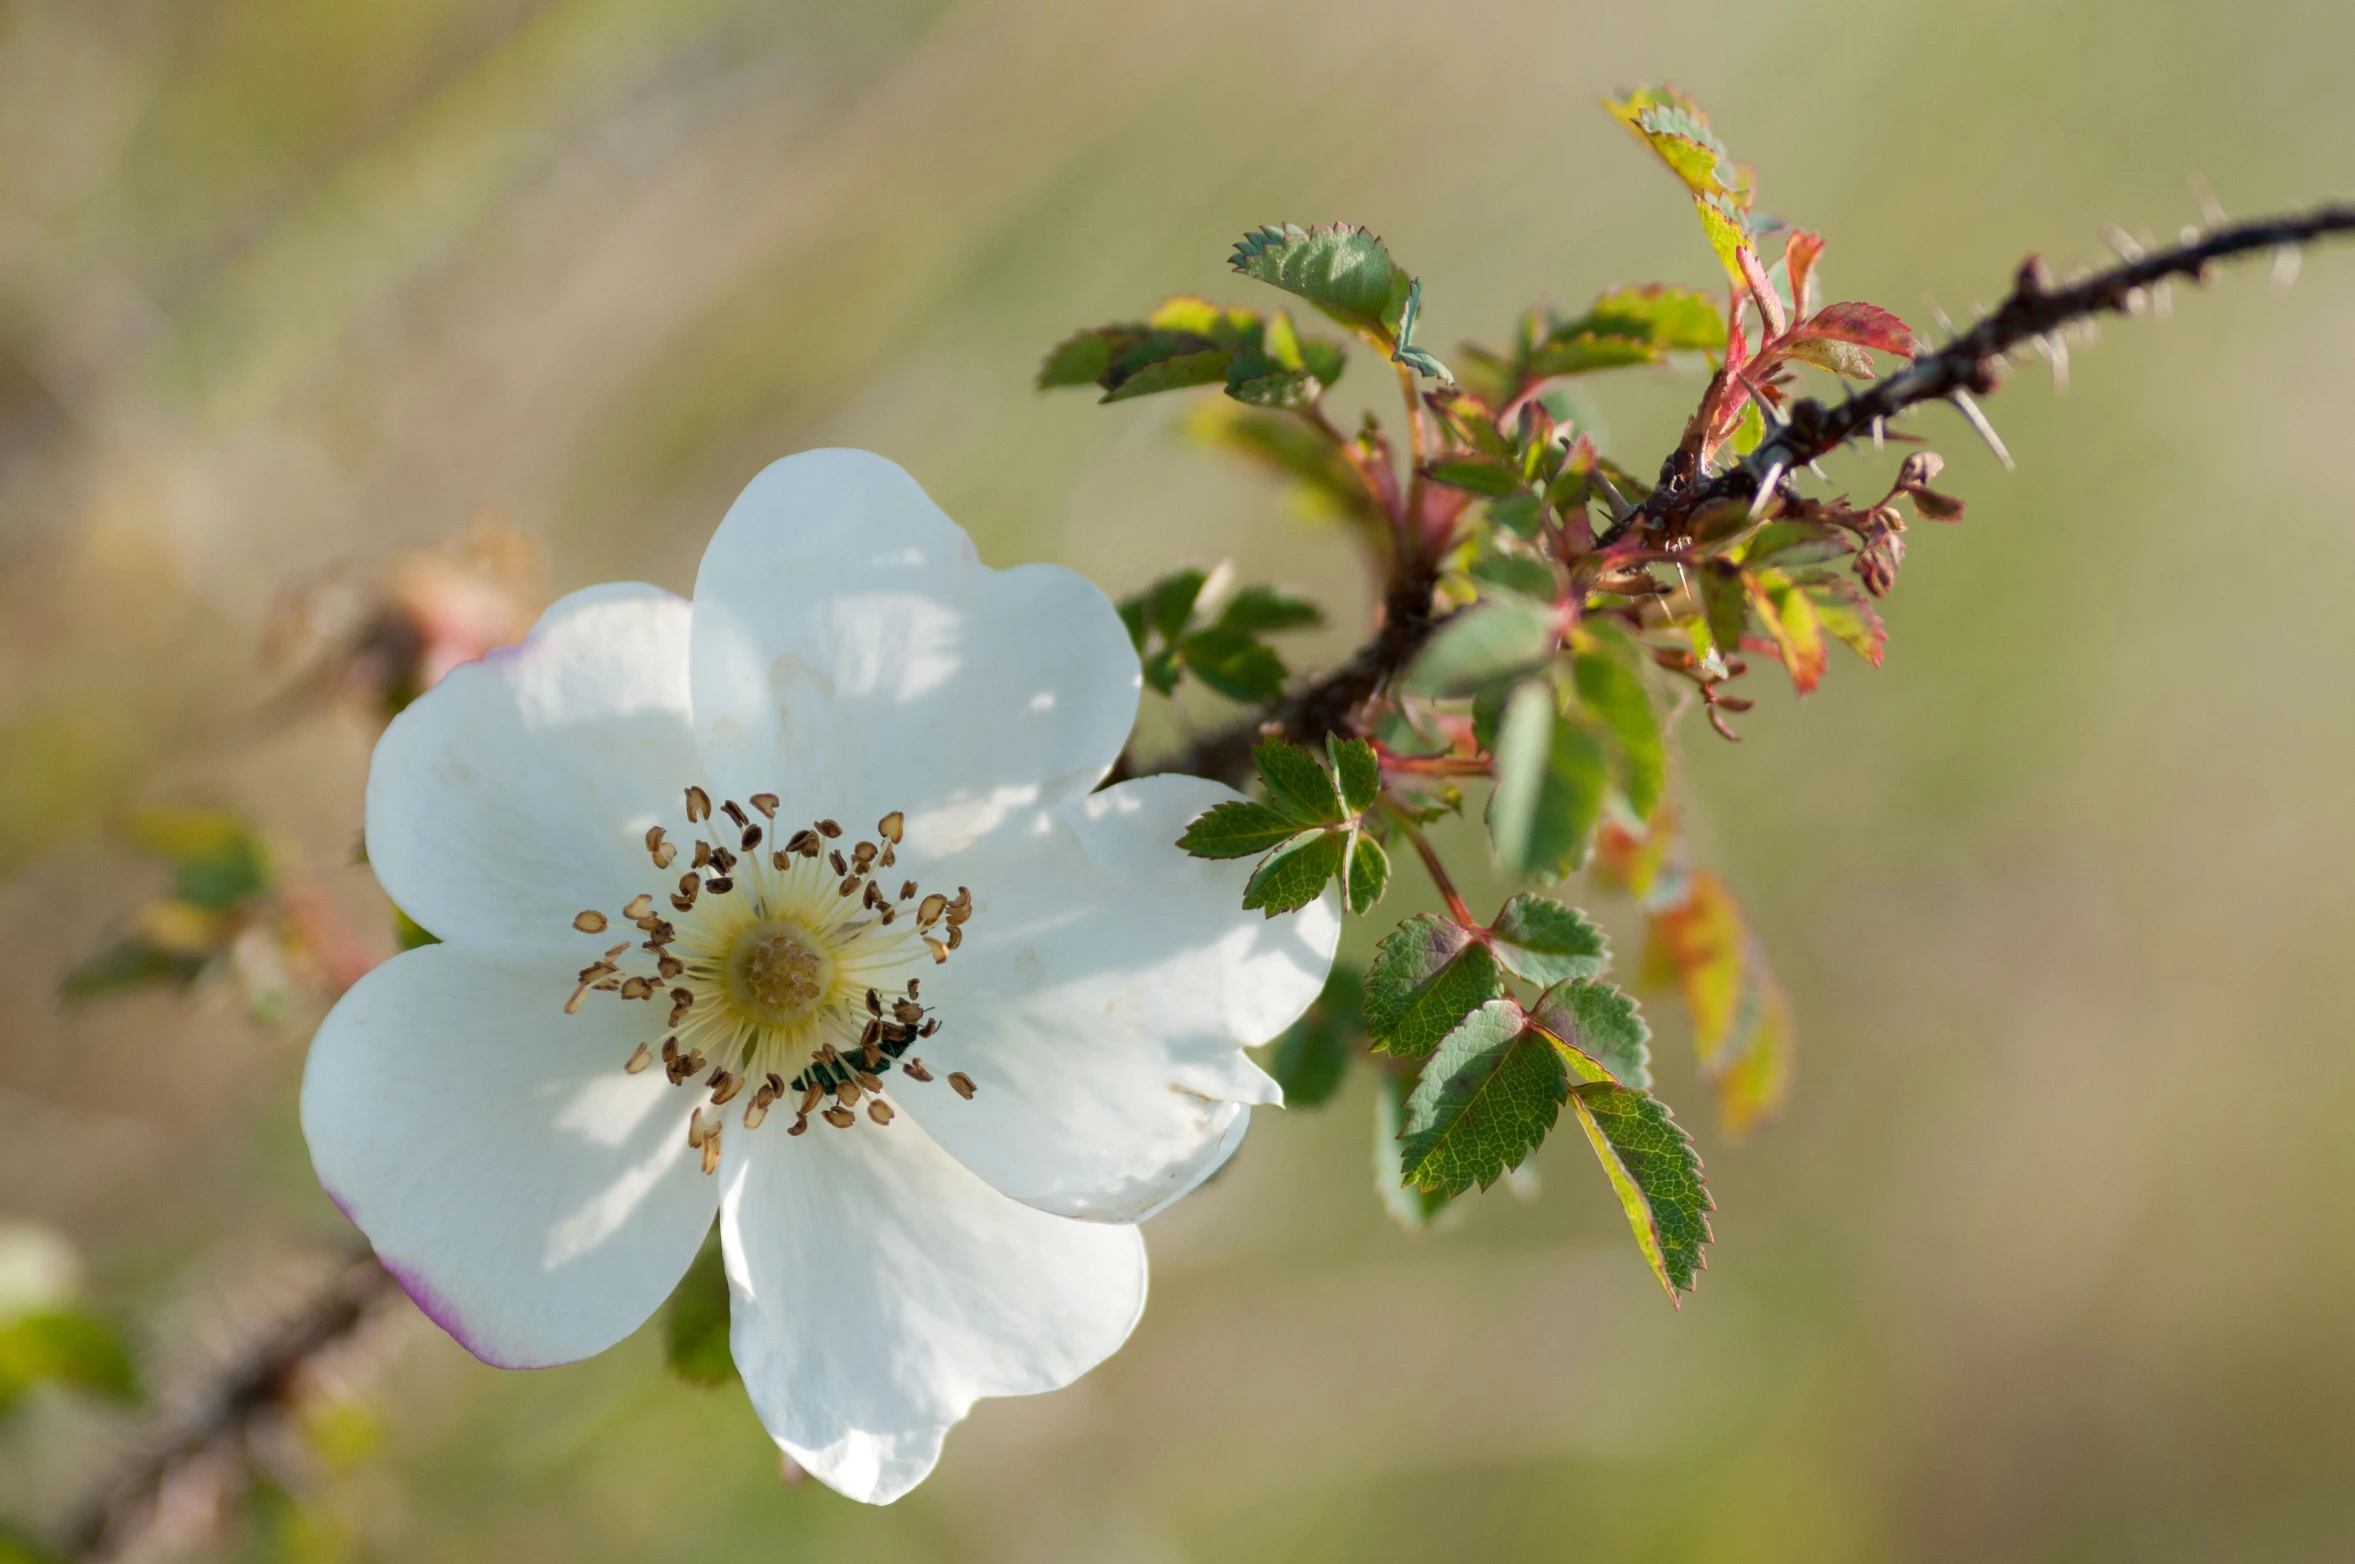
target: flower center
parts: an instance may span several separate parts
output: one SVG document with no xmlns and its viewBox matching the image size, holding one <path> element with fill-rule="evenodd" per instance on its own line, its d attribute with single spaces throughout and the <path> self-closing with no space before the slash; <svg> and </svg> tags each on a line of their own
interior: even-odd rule
<svg viewBox="0 0 2355 1564">
<path fill-rule="evenodd" d="M 913 878 L 888 885 L 905 820 L 896 810 L 877 823 L 877 839 L 840 849 L 841 826 L 821 819 L 761 852 L 779 801 L 773 794 L 753 795 L 758 822 L 731 799 L 716 822 L 708 793 L 693 786 L 685 791 L 691 862 L 666 897 L 673 917 L 660 914 L 654 891 L 636 895 L 618 915 L 645 937 L 615 944 L 579 972 L 566 1014 L 594 993 L 669 1005 L 660 1043 L 640 1042 L 623 1068 L 634 1075 L 660 1061 L 671 1084 L 709 1088 L 709 1104 L 691 1115 L 688 1138 L 709 1174 L 718 1168 L 723 1108 L 746 1096 L 739 1120 L 748 1131 L 759 1126 L 776 1103 L 793 1103 L 792 1136 L 805 1133 L 813 1112 L 837 1129 L 853 1126 L 862 1100 L 870 1122 L 885 1126 L 896 1116 L 883 1079 L 895 1069 L 919 1084 L 935 1079 L 911 1047 L 939 1030 L 940 1019 L 921 999 L 921 972 L 956 950 L 974 909 L 970 892 L 925 894 Z M 668 872 L 682 851 L 658 825 L 645 835 L 654 868 Z M 572 921 L 583 934 L 604 935 L 614 927 L 607 913 L 589 909 Z M 953 1071 L 946 1081 L 963 1098 L 975 1094 L 971 1078 Z"/>
<path fill-rule="evenodd" d="M 804 1022 L 831 990 L 835 964 L 823 938 L 795 920 L 771 919 L 749 924 L 738 936 L 723 966 L 728 997 L 744 1014 L 770 1027 L 789 1027 Z"/>
</svg>

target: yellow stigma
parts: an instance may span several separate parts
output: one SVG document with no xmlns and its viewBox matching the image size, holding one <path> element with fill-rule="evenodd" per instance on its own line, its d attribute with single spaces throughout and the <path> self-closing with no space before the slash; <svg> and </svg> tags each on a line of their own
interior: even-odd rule
<svg viewBox="0 0 2355 1564">
<path fill-rule="evenodd" d="M 790 1029 L 807 1020 L 833 993 L 836 966 L 826 940 L 791 918 L 770 918 L 748 924 L 737 935 L 722 968 L 727 995 L 748 1019 L 765 1026 Z"/>
</svg>

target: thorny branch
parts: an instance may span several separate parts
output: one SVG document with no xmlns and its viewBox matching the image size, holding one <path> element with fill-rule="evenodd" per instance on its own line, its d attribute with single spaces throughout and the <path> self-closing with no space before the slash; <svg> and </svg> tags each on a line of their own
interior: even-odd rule
<svg viewBox="0 0 2355 1564">
<path fill-rule="evenodd" d="M 1789 418 L 1738 465 L 1698 484 L 1670 477 L 1619 516 L 1597 542 L 1605 548 L 1641 528 L 1655 536 L 1675 533 L 1677 521 L 1714 501 L 1751 499 L 1771 480 L 1779 488 L 1791 473 L 1922 403 L 1947 399 L 1974 412 L 1970 397 L 1996 389 L 2006 354 L 2027 343 L 2054 343 L 2064 328 L 2101 313 L 2137 313 L 2155 286 L 2177 276 L 2203 280 L 2212 263 L 2256 252 L 2288 251 L 2325 237 L 2355 232 L 2355 205 L 2333 203 L 2308 212 L 2215 226 L 2198 240 L 2140 255 L 2056 290 L 2041 258 L 2032 254 L 2019 268 L 2012 292 L 1997 309 L 1952 341 L 1829 408 L 1809 398 L 1792 405 Z M 1253 717 L 1214 731 L 1150 767 L 1135 767 L 1124 753 L 1109 782 L 1146 770 L 1203 776 L 1238 785 L 1249 776 L 1251 747 L 1270 736 L 1314 743 L 1330 731 L 1347 731 L 1356 708 L 1396 678 L 1437 627 L 1429 602 L 1437 571 L 1427 563 L 1408 563 L 1388 585 L 1378 633 L 1349 659 Z"/>
<path fill-rule="evenodd" d="M 1947 344 L 1829 408 L 1808 398 L 1794 404 L 1787 419 L 1744 460 L 1710 480 L 1683 486 L 1673 472 L 1597 541 L 1607 546 L 1640 525 L 1654 533 L 1675 533 L 1677 521 L 1713 501 L 1749 499 L 1773 482 L 1925 402 L 1950 399 L 1971 413 L 1967 398 L 1997 389 L 2006 354 L 2028 343 L 2054 344 L 2063 328 L 2101 313 L 2139 313 L 2153 287 L 2179 275 L 2203 282 L 2211 263 L 2254 252 L 2287 250 L 2327 236 L 2355 232 L 2355 205 L 2327 204 L 2310 212 L 2217 226 L 2195 241 L 2137 256 L 2056 290 L 2041 256 L 2031 255 L 2019 268 L 2011 294 L 1993 312 Z"/>
<path fill-rule="evenodd" d="M 84 1510 L 67 1523 L 60 1544 L 62 1558 L 95 1561 L 116 1556 L 153 1522 L 164 1495 L 178 1474 L 214 1457 L 242 1466 L 248 1460 L 253 1436 L 271 1418 L 291 1408 L 309 1367 L 355 1336 L 398 1291 L 391 1277 L 368 1253 L 350 1257 L 312 1299 L 223 1369 L 217 1380 L 180 1415 L 157 1428 L 135 1458 L 112 1478 Z"/>
</svg>

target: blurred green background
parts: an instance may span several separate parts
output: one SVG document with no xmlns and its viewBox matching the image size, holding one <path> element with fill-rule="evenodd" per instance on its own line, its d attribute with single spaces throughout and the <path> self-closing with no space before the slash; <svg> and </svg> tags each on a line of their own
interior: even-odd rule
<svg viewBox="0 0 2355 1564">
<path fill-rule="evenodd" d="M 161 884 L 110 827 L 131 806 L 198 800 L 244 810 L 385 951 L 385 909 L 352 856 L 372 723 L 349 710 L 260 723 L 264 611 L 290 582 L 502 517 L 544 543 L 550 590 L 635 576 L 683 590 L 726 500 L 767 459 L 818 443 L 868 445 L 908 466 L 997 562 L 1060 559 L 1117 591 L 1219 557 L 1320 598 L 1338 623 L 1302 651 L 1337 655 L 1368 596 L 1349 543 L 1183 439 L 1183 397 L 1105 408 L 1027 385 L 1051 341 L 1187 288 L 1259 303 L 1221 265 L 1234 235 L 1264 221 L 1363 221 L 1425 280 L 1429 343 L 1498 336 L 1520 304 L 1653 278 L 1711 286 L 1716 271 L 1676 185 L 1595 103 L 1608 88 L 1667 78 L 1695 93 L 1761 181 L 1761 205 L 1828 234 L 1827 295 L 1963 317 L 2031 250 L 2095 261 L 2101 223 L 2174 233 L 2197 171 L 2237 215 L 2350 192 L 2355 10 L 2341 3 L 1607 4 L 1590 0 L 779 4 L 729 0 L 20 0 L 0 10 L 0 1112 L 0 1210 L 68 1233 L 168 1390 L 341 1228 L 312 1181 L 292 1105 L 316 1002 L 258 1028 L 216 993 L 61 1007 L 56 983 Z M 1720 1207 L 1711 1269 L 1680 1315 L 1661 1299 L 1576 1136 L 1542 1151 L 1540 1198 L 1477 1197 L 1439 1234 L 1393 1229 L 1369 1189 L 1370 1081 L 1316 1112 L 1266 1115 L 1216 1184 L 1151 1225 L 1156 1297 L 1130 1346 L 1070 1392 L 979 1407 L 926 1487 L 886 1512 L 788 1485 L 741 1396 L 669 1381 L 649 1332 L 594 1363 L 527 1376 L 492 1372 L 413 1319 L 359 1382 L 373 1449 L 334 1482 L 332 1510 L 362 1557 L 405 1560 L 1627 1560 L 2317 1560 L 2355 1557 L 2355 1050 L 2348 1018 L 2355 719 L 2336 664 L 2355 567 L 2345 449 L 2355 254 L 2319 252 L 2285 293 L 2257 266 L 2176 298 L 2172 322 L 2112 323 L 2058 398 L 2039 368 L 1988 404 L 2020 462 L 2009 476 L 1946 414 L 1922 419 L 1972 510 L 1959 529 L 1916 528 L 1881 672 L 1845 657 L 1804 707 L 1764 676 L 1743 746 L 1684 732 L 1693 829 L 1768 937 L 1803 1027 L 1798 1095 L 1769 1134 L 1726 1146 L 1661 1003 L 1662 1090 L 1700 1137 Z M 42 1520 L 126 1438 L 121 1414 L 45 1402 L 0 1430 L 0 1510 Z M 1589 389 L 1618 460 L 1651 465 L 1698 382 L 1637 370 Z"/>
</svg>

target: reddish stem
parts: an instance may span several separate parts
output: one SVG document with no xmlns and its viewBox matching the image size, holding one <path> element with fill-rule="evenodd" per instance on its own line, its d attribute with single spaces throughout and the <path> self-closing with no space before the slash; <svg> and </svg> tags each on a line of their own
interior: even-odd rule
<svg viewBox="0 0 2355 1564">
<path fill-rule="evenodd" d="M 1397 801 L 1384 794 L 1382 802 L 1413 846 L 1456 922 L 1466 929 L 1478 930 L 1485 927 L 1472 914 L 1458 892 L 1435 851 L 1413 819 Z"/>
</svg>

